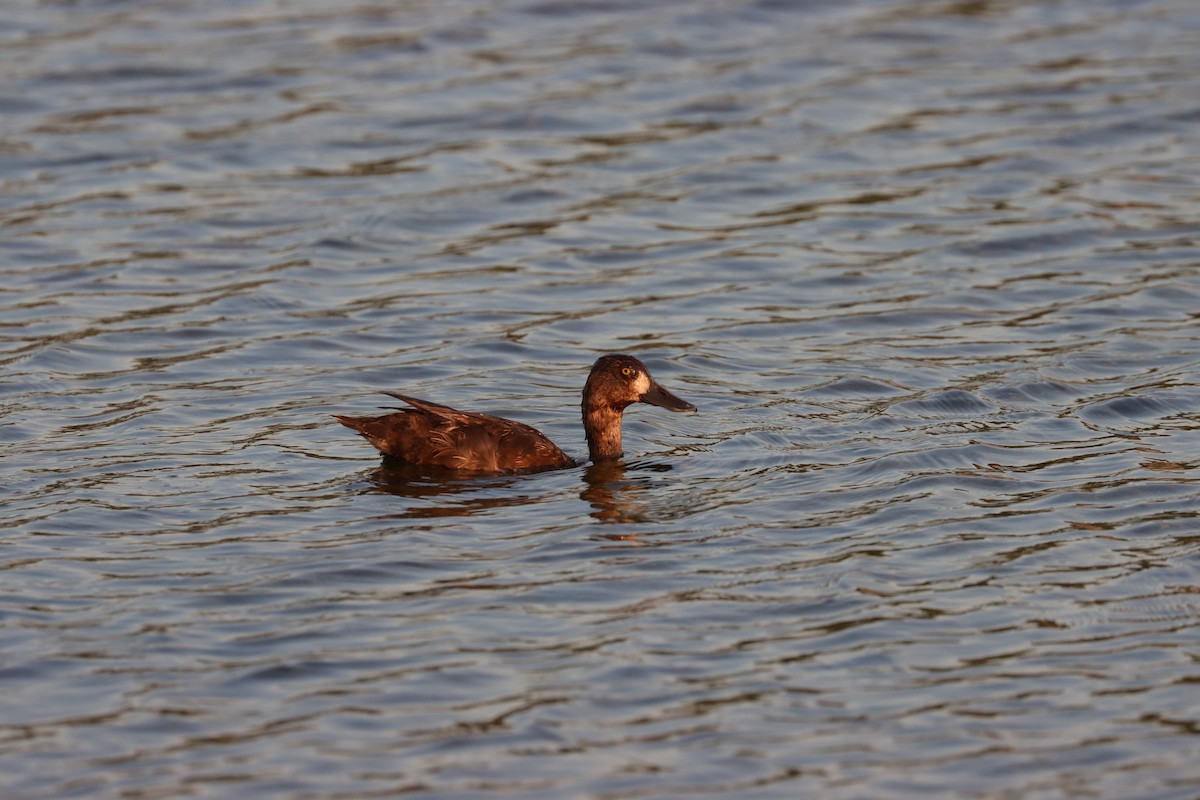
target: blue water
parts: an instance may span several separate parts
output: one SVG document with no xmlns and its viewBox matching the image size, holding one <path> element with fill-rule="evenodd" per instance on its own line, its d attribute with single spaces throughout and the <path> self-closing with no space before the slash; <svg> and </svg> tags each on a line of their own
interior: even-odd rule
<svg viewBox="0 0 1200 800">
<path fill-rule="evenodd" d="M 1195 798 L 1199 793 L 1200 459 L 1200 139 L 1200 10 L 1191 2 L 552 2 L 19 3 L 0 20 L 0 791 L 6 797 L 551 798 Z M 635 406 L 626 416 L 624 462 L 521 476 L 450 479 L 389 467 L 329 414 L 373 414 L 391 390 L 525 421 L 584 457 L 577 393 L 597 354 L 634 352 L 699 415 Z"/>
</svg>

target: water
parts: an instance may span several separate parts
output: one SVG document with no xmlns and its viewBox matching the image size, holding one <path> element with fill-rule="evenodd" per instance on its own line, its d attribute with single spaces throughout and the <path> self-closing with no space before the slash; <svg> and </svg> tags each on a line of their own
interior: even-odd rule
<svg viewBox="0 0 1200 800">
<path fill-rule="evenodd" d="M 1200 145 L 1200 12 L 1192 2 L 764 2 L 12 3 L 0 25 L 0 359 L 3 363 L 0 783 L 5 797 L 744 797 L 1193 798 L 1200 795 L 1199 619 Z M 637 406 L 626 416 L 626 462 L 517 477 L 444 480 L 383 468 L 368 446 L 328 417 L 387 405 L 382 388 L 521 419 L 582 456 L 577 395 L 591 360 L 604 351 L 636 352 L 699 416 Z"/>
</svg>

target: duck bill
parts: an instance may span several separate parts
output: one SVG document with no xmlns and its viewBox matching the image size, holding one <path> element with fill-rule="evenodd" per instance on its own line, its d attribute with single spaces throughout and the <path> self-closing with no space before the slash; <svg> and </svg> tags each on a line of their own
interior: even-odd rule
<svg viewBox="0 0 1200 800">
<path fill-rule="evenodd" d="M 677 412 L 697 410 L 696 406 L 674 395 L 656 382 L 652 382 L 649 389 L 640 396 L 639 401 Z"/>
</svg>

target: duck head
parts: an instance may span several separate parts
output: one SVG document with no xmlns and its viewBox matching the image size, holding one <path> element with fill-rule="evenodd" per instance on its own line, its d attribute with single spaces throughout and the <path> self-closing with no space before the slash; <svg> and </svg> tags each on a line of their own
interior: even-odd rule
<svg viewBox="0 0 1200 800">
<path fill-rule="evenodd" d="M 672 411 L 697 411 L 694 405 L 676 396 L 655 381 L 644 364 L 636 358 L 622 354 L 611 354 L 600 357 L 594 364 L 584 387 L 582 405 L 584 426 L 593 462 L 620 458 L 622 454 L 621 420 L 624 409 L 633 404 L 640 402 L 661 407 Z"/>
<path fill-rule="evenodd" d="M 594 363 L 584 389 L 584 406 L 601 407 L 605 406 L 621 410 L 634 403 L 641 402 L 675 411 L 697 411 L 696 407 L 673 394 L 655 381 L 644 364 L 637 358 L 622 354 L 609 354 L 601 357 Z"/>
</svg>

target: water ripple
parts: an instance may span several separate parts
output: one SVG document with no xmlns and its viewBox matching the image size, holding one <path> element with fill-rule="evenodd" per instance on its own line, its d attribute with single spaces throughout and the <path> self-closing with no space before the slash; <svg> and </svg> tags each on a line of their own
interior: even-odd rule
<svg viewBox="0 0 1200 800">
<path fill-rule="evenodd" d="M 1190 3 L 673 2 L 326 4 L 17 6 L 0 29 L 0 275 L 3 484 L 0 762 L 5 796 L 560 796 L 1189 797 L 1195 794 L 1192 635 L 1200 622 L 1195 529 L 1200 445 L 1195 77 L 1200 19 Z M 582 457 L 577 395 L 590 360 L 614 350 L 635 352 L 700 415 L 629 409 L 625 461 L 526 476 L 449 479 L 383 463 L 328 415 L 372 411 L 392 389 L 523 420 Z"/>
</svg>

